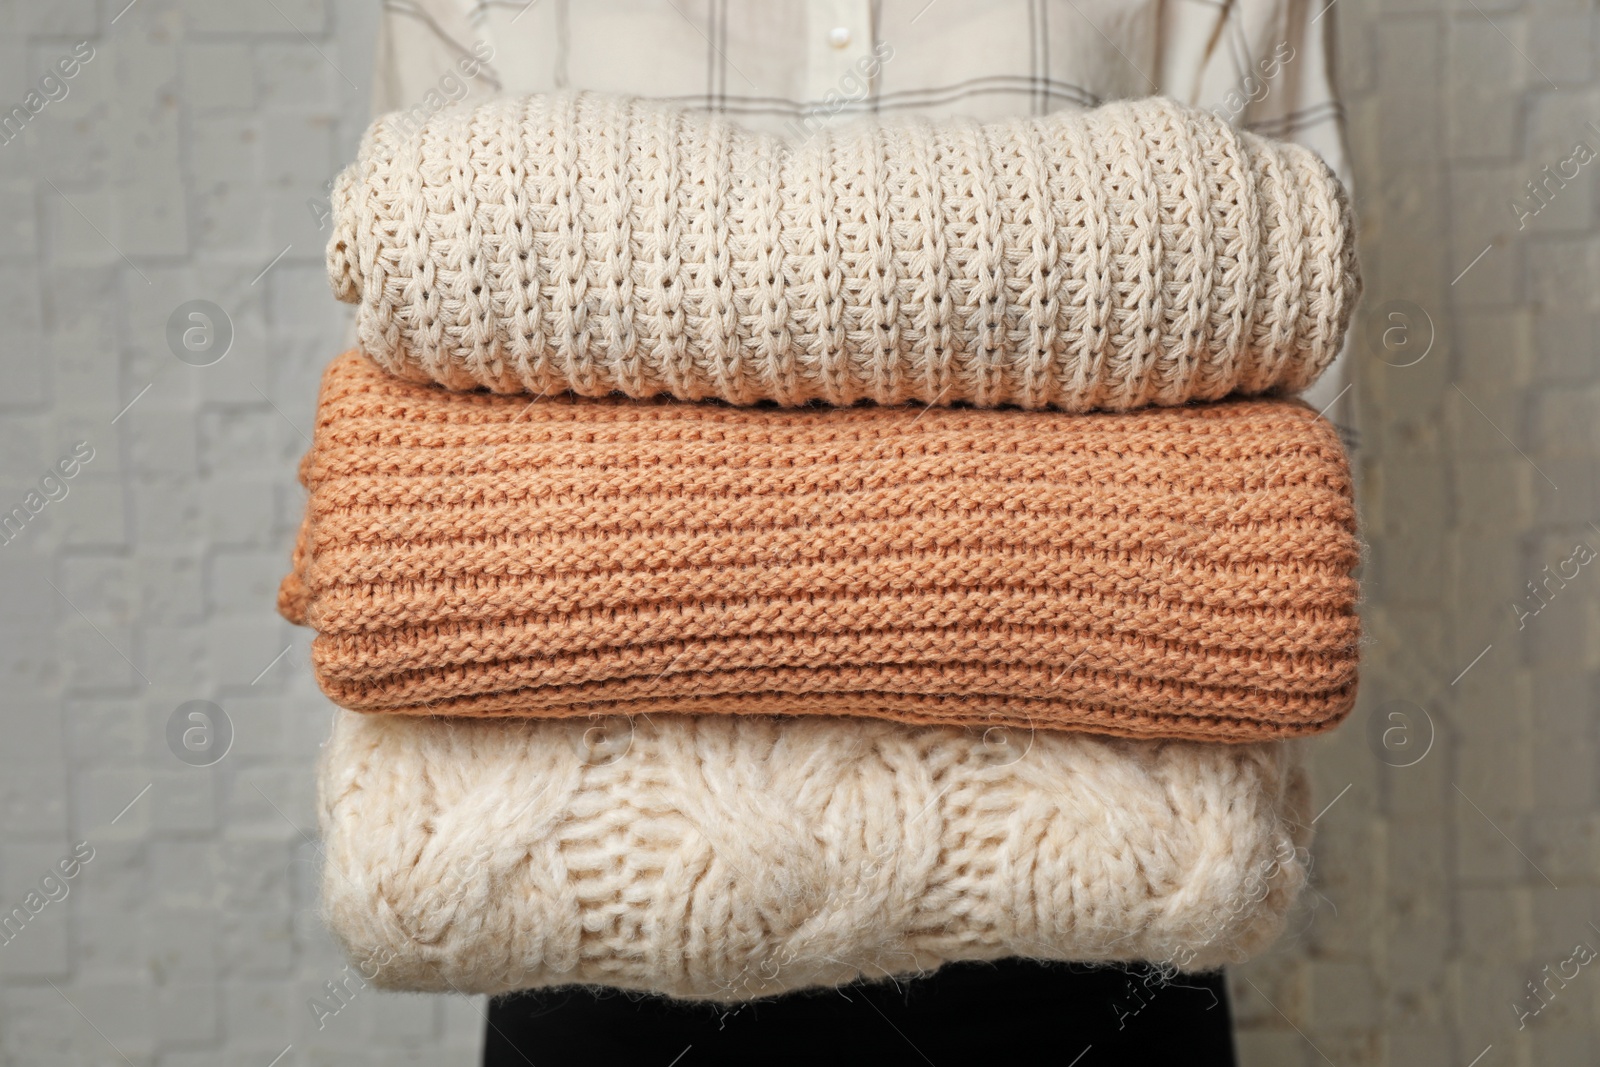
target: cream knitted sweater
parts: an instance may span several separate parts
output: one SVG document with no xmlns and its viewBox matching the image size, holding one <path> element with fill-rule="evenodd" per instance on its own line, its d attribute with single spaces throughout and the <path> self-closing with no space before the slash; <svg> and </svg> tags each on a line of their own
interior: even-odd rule
<svg viewBox="0 0 1600 1067">
<path fill-rule="evenodd" d="M 328 267 L 335 294 L 357 305 L 361 347 L 393 373 L 458 388 L 723 399 L 734 403 L 900 401 L 1113 410 L 1308 386 L 1338 353 L 1358 289 L 1350 208 L 1335 178 L 1310 150 L 1236 131 L 1213 115 L 1158 98 L 998 123 L 847 125 L 790 145 L 661 104 L 589 93 L 509 99 L 439 114 L 411 135 L 380 117 L 335 187 Z"/>
<path fill-rule="evenodd" d="M 916 974 L 950 961 L 1022 956 L 1079 961 L 1145 961 L 1197 970 L 1243 958 L 1275 938 L 1306 875 L 1309 796 L 1297 749 L 1285 742 L 1238 745 L 1120 741 L 1083 734 L 920 727 L 871 720 L 662 715 L 592 721 L 463 720 L 339 712 L 320 767 L 320 823 L 327 852 L 322 891 L 327 922 L 365 978 L 392 989 L 486 993 L 587 982 L 688 998 L 735 1001 L 869 977 Z"/>
</svg>

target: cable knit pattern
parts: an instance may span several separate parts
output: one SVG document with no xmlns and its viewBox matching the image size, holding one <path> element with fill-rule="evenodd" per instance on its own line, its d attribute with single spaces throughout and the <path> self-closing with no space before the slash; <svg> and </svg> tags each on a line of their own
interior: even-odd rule
<svg viewBox="0 0 1600 1067">
<path fill-rule="evenodd" d="M 337 297 L 357 305 L 361 347 L 394 374 L 463 389 L 721 399 L 735 404 L 878 401 L 1119 410 L 1307 387 L 1337 355 L 1359 289 L 1350 206 L 1335 177 L 1310 150 L 1237 131 L 1211 114 L 1157 98 L 1000 123 L 845 124 L 792 146 L 656 102 L 584 93 L 510 99 L 442 113 L 408 136 L 380 117 L 335 187 L 328 269 Z"/>
<path fill-rule="evenodd" d="M 590 723 L 487 721 L 339 714 L 320 769 L 324 917 L 362 973 L 388 989 L 487 993 L 589 982 L 686 998 L 735 1001 L 871 977 L 927 972 L 946 962 L 1014 956 L 1083 961 L 1143 961 L 1197 971 L 1240 960 L 1275 939 L 1306 876 L 1310 793 L 1296 746 L 1283 742 L 1240 746 L 1111 740 L 1082 734 L 975 731 L 840 719 L 663 715 Z"/>
<path fill-rule="evenodd" d="M 858 714 L 915 722 L 1078 728 L 1115 735 L 1243 741 L 1313 733 L 1335 724 L 1354 702 L 1358 639 L 1355 523 L 1348 467 L 1334 429 L 1298 400 L 1243 400 L 1115 415 L 934 408 L 754 409 L 661 400 L 508 397 L 404 383 L 353 352 L 332 363 L 323 382 L 313 444 L 301 468 L 311 496 L 293 570 L 279 593 L 283 614 L 318 630 L 311 659 L 325 693 L 351 710 L 540 716 L 677 711 Z"/>
</svg>

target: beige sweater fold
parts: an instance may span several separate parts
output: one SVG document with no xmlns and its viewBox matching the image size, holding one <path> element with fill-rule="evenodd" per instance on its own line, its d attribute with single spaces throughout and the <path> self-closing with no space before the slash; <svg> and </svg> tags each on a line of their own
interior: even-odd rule
<svg viewBox="0 0 1600 1067">
<path fill-rule="evenodd" d="M 340 714 L 322 756 L 319 785 L 324 917 L 361 975 L 387 989 L 488 994 L 582 982 L 725 1003 L 868 978 L 922 974 L 950 961 L 1026 957 L 1087 962 L 1149 962 L 1171 970 L 1202 970 L 1242 960 L 1275 939 L 1307 874 L 1310 806 L 1307 778 L 1294 742 L 1241 745 L 1119 741 L 1070 733 L 917 727 L 867 720 L 667 715 L 566 723 Z"/>
<path fill-rule="evenodd" d="M 587 92 L 502 100 L 439 114 L 415 129 L 391 116 L 376 120 L 335 187 L 327 267 L 336 296 L 357 306 L 360 346 L 385 368 L 408 379 L 507 392 L 718 398 L 735 404 L 879 401 L 1117 410 L 1306 388 L 1338 354 L 1359 288 L 1350 208 L 1337 180 L 1310 150 L 1237 131 L 1212 114 L 1157 98 L 983 125 L 958 121 L 839 125 L 799 143 L 784 143 L 660 103 Z"/>
</svg>

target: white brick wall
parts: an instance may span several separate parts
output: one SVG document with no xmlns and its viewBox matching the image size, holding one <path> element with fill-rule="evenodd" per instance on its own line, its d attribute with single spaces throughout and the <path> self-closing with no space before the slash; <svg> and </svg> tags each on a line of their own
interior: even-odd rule
<svg viewBox="0 0 1600 1067">
<path fill-rule="evenodd" d="M 8 510 L 81 440 L 95 456 L 1 553 L 0 913 L 18 905 L 80 840 L 95 854 L 0 952 L 0 1052 L 8 1065 L 251 1065 L 476 1062 L 482 1002 L 362 994 L 320 1031 L 306 1001 L 343 966 L 315 918 L 310 768 L 328 716 L 306 670 L 306 639 L 269 610 L 301 500 L 288 475 L 305 445 L 318 369 L 344 339 L 344 313 L 328 298 L 310 199 L 352 149 L 364 121 L 376 3 L 356 0 L 0 0 L 0 107 L 10 109 L 81 39 L 96 54 L 0 156 L 0 502 Z M 1561 1065 L 1591 1062 L 1600 1050 L 1600 967 L 1585 967 L 1520 1030 L 1514 1006 L 1537 1007 L 1525 985 L 1600 936 L 1600 825 L 1595 711 L 1600 629 L 1600 566 L 1586 567 L 1519 631 L 1513 603 L 1581 538 L 1600 549 L 1600 365 L 1596 161 L 1520 230 L 1510 202 L 1581 138 L 1600 149 L 1595 5 L 1577 0 L 1336 0 L 1340 72 L 1348 103 L 1369 291 L 1355 349 L 1369 640 L 1362 703 L 1346 729 L 1313 745 L 1322 814 L 1313 896 L 1283 947 L 1233 975 L 1246 1065 Z M 213 366 L 187 366 L 168 349 L 168 316 L 191 299 L 216 303 L 232 322 L 232 349 Z M 168 719 L 193 699 L 222 705 L 233 725 L 232 749 L 212 766 L 185 766 L 167 746 Z M 1367 339 L 1395 301 L 1434 345 L 1422 362 L 1399 368 Z"/>
<path fill-rule="evenodd" d="M 344 340 L 345 313 L 330 299 L 320 264 L 323 238 L 306 203 L 353 149 L 365 120 L 376 5 L 368 0 L 136 0 L 0 0 L 0 107 L 10 109 L 79 40 L 91 41 L 95 56 L 0 154 L 0 356 L 0 499 L 9 510 L 77 440 L 90 441 L 95 456 L 12 542 L 0 547 L 0 708 L 0 912 L 15 908 L 77 841 L 88 841 L 95 855 L 0 951 L 0 1057 L 17 1067 L 248 1065 L 295 1065 L 477 1062 L 483 1002 L 362 992 L 321 1030 L 306 1001 L 344 965 L 316 919 L 310 769 L 328 718 L 306 668 L 306 638 L 270 610 L 302 498 L 292 480 L 321 365 Z M 165 339 L 168 315 L 186 300 L 211 300 L 232 320 L 232 350 L 213 366 L 191 367 L 175 358 Z M 168 750 L 167 719 L 191 699 L 219 703 L 234 724 L 232 750 L 212 767 L 185 766 Z"/>
<path fill-rule="evenodd" d="M 1525 984 L 1570 958 L 1577 942 L 1600 948 L 1600 798 L 1597 794 L 1596 665 L 1600 644 L 1600 571 L 1584 567 L 1520 633 L 1514 608 L 1545 565 L 1567 558 L 1579 539 L 1600 550 L 1599 520 L 1600 368 L 1594 331 L 1600 300 L 1595 161 L 1521 229 L 1511 201 L 1528 202 L 1524 184 L 1569 155 L 1578 139 L 1600 150 L 1600 90 L 1596 89 L 1596 7 L 1580 0 L 1339 0 L 1334 12 L 1360 210 L 1367 291 L 1354 351 L 1363 521 L 1370 550 L 1364 573 L 1368 640 L 1360 705 L 1346 728 L 1312 746 L 1320 804 L 1352 787 L 1317 823 L 1316 872 L 1321 898 L 1300 922 L 1303 932 L 1233 975 L 1245 1065 L 1563 1065 L 1595 1062 L 1600 1050 L 1600 968 L 1585 967 L 1522 1026 L 1515 1006 L 1539 1008 Z M 1437 728 L 1433 747 L 1418 764 L 1382 748 L 1382 716 L 1397 700 L 1423 707 Z M 1381 352 L 1368 338 L 1391 301 L 1410 301 L 1412 328 L 1438 334 L 1421 363 Z"/>
</svg>

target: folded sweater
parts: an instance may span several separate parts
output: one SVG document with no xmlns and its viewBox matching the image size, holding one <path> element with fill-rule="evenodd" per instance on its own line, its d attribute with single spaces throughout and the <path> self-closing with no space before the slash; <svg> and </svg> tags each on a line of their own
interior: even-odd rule
<svg viewBox="0 0 1600 1067">
<path fill-rule="evenodd" d="M 938 408 L 759 409 L 659 400 L 506 397 L 402 382 L 352 352 L 327 369 L 302 479 L 311 492 L 292 571 L 280 589 L 280 611 L 318 631 L 311 658 L 323 691 L 350 710 L 445 714 L 554 716 L 675 711 L 860 714 L 912 722 L 1075 728 L 1119 735 L 1242 741 L 1312 733 L 1334 725 L 1354 702 L 1358 641 L 1355 520 L 1347 464 L 1334 429 L 1297 400 L 1247 400 L 1113 415 Z"/>
<path fill-rule="evenodd" d="M 509 722 L 339 714 L 320 766 L 323 916 L 361 974 L 383 988 L 483 994 L 581 982 L 724 1002 L 873 977 L 912 975 L 951 961 L 1019 956 L 1078 961 L 1146 961 L 1168 969 L 1204 970 L 1241 959 L 1275 939 L 1307 872 L 1309 791 L 1294 742 L 1241 745 L 1123 741 L 1078 734 L 921 727 L 852 719 L 664 715 L 589 722 Z"/>
<path fill-rule="evenodd" d="M 1349 206 L 1336 178 L 1310 150 L 1237 131 L 1212 114 L 1157 98 L 984 125 L 960 121 L 841 125 L 791 145 L 661 103 L 582 93 L 510 99 L 444 112 L 417 128 L 393 115 L 377 119 L 333 190 L 328 269 L 336 296 L 357 306 L 361 347 L 393 373 L 457 388 L 722 399 L 734 403 L 878 400 L 1115 410 L 1307 387 L 1338 353 L 1359 287 Z"/>
</svg>

